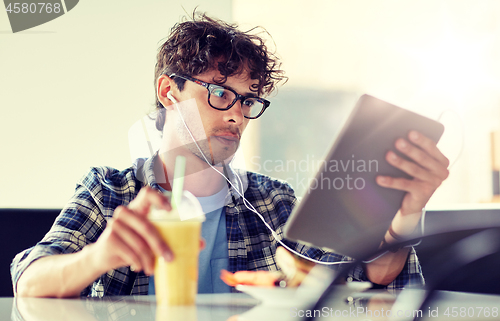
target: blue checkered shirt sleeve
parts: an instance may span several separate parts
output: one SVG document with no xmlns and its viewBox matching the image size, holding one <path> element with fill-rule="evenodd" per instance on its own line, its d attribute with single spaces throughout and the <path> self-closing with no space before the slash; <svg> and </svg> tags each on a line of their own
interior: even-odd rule
<svg viewBox="0 0 500 321">
<path fill-rule="evenodd" d="M 41 241 L 34 246 L 16 255 L 11 265 L 12 282 L 15 286 L 19 278 L 29 265 L 38 259 L 51 255 L 75 253 L 81 250 L 87 245 L 96 241 L 106 226 L 107 221 L 112 215 L 116 207 L 127 204 L 136 196 L 136 181 L 134 176 L 128 171 L 121 172 L 107 167 L 93 168 L 78 183 L 73 196 L 58 216 L 50 230 Z M 129 269 L 123 268 L 111 271 L 105 274 L 84 290 L 80 295 L 101 297 L 106 293 L 114 293 L 121 294 L 120 292 L 129 285 Z"/>
</svg>

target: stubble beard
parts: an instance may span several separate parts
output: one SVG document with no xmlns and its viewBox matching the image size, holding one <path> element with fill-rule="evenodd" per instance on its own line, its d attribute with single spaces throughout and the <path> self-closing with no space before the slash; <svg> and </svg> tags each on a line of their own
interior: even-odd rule
<svg viewBox="0 0 500 321">
<path fill-rule="evenodd" d="M 239 141 L 234 149 L 226 146 L 220 146 L 217 150 L 213 150 L 214 145 L 217 147 L 218 143 L 212 144 L 211 141 L 215 140 L 215 136 L 211 136 L 205 139 L 204 129 L 203 134 L 194 132 L 192 137 L 183 124 L 178 124 L 178 131 L 180 134 L 180 140 L 183 146 L 194 155 L 204 162 L 214 166 L 222 166 L 224 162 L 225 164 L 232 160 L 239 146 Z M 204 138 L 200 139 L 201 135 Z M 217 130 L 213 131 L 217 133 Z M 196 141 L 193 141 L 193 137 Z"/>
</svg>

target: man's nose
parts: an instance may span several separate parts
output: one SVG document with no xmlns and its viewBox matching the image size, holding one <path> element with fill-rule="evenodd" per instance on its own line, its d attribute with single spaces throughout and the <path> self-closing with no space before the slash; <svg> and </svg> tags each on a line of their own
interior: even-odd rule
<svg viewBox="0 0 500 321">
<path fill-rule="evenodd" d="M 244 117 L 242 109 L 242 103 L 241 99 L 238 99 L 231 108 L 223 112 L 225 113 L 224 117 L 226 122 L 230 122 L 234 123 L 238 126 L 242 124 L 244 120 Z"/>
</svg>

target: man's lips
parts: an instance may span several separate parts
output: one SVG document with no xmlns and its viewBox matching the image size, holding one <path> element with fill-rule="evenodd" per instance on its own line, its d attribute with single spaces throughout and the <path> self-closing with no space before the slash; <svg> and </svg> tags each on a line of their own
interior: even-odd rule
<svg viewBox="0 0 500 321">
<path fill-rule="evenodd" d="M 224 134 L 219 134 L 214 136 L 218 141 L 226 145 L 234 144 L 235 143 L 239 143 L 240 138 L 239 137 L 237 134 L 229 133 L 222 133 Z"/>
</svg>

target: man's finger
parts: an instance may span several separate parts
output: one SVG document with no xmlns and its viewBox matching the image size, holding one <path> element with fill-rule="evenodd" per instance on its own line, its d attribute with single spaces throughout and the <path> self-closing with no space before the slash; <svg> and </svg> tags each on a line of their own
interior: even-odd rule
<svg viewBox="0 0 500 321">
<path fill-rule="evenodd" d="M 386 160 L 393 166 L 401 170 L 414 178 L 425 181 L 433 180 L 433 176 L 430 171 L 422 167 L 415 163 L 402 158 L 393 152 L 389 151 L 386 156 Z"/>
<path fill-rule="evenodd" d="M 385 187 L 404 191 L 415 194 L 419 194 L 419 192 L 423 192 L 424 186 L 427 185 L 417 181 L 404 178 L 397 178 L 386 176 L 379 175 L 376 179 L 377 183 L 381 186 Z"/>
<path fill-rule="evenodd" d="M 106 247 L 111 248 L 113 253 L 113 256 L 117 257 L 119 261 L 112 264 L 119 264 L 111 268 L 116 268 L 127 265 L 134 266 L 137 272 L 138 271 L 142 270 L 141 260 L 135 252 L 129 248 L 128 244 L 121 238 L 120 234 L 114 226 L 118 224 L 115 219 L 111 219 L 108 223 L 108 227 L 106 228 L 110 230 L 104 233 L 109 233 L 109 237 L 105 240 L 107 241 Z"/>
<path fill-rule="evenodd" d="M 137 214 L 126 207 L 122 207 L 118 209 L 115 214 L 118 220 L 120 219 L 138 234 L 142 237 L 151 249 L 156 256 L 162 256 L 167 261 L 171 261 L 173 258 L 173 254 L 171 250 L 168 245 L 164 242 L 156 228 L 153 225 L 146 217 Z"/>
<path fill-rule="evenodd" d="M 437 188 L 448 175 L 448 170 L 446 169 L 434 160 L 427 156 L 419 154 L 421 153 L 425 154 L 426 153 L 420 150 L 416 152 L 419 156 L 412 155 L 412 151 L 408 153 L 409 157 L 415 156 L 420 160 L 417 162 L 409 161 L 399 156 L 390 150 L 386 156 L 386 160 L 393 166 L 401 170 L 417 180 L 423 181 L 435 186 Z M 426 161 L 433 163 L 425 166 L 421 163 Z M 413 146 L 412 149 L 419 149 Z"/>
<path fill-rule="evenodd" d="M 133 210 L 137 213 L 144 216 L 148 214 L 151 206 L 155 206 L 161 209 L 164 209 L 171 212 L 172 208 L 169 199 L 164 195 L 158 191 L 148 186 L 144 186 L 139 192 L 136 198 L 130 203 L 128 207 Z"/>
<path fill-rule="evenodd" d="M 443 180 L 448 177 L 449 173 L 446 167 L 433 157 L 426 151 L 401 138 L 396 141 L 395 145 L 398 150 L 410 158 L 413 162 L 409 162 L 399 157 L 394 153 L 388 152 L 387 158 L 388 162 L 397 167 L 402 166 L 402 170 L 414 177 L 421 172 L 427 172 L 430 176 Z M 413 167 L 408 163 L 417 164 Z M 423 180 L 428 180 L 423 177 L 422 177 Z"/>
<path fill-rule="evenodd" d="M 450 162 L 447 157 L 443 155 L 439 149 L 434 141 L 422 134 L 416 131 L 410 131 L 408 135 L 409 140 L 414 144 L 424 150 L 435 159 L 443 166 L 446 168 L 448 167 Z"/>
<path fill-rule="evenodd" d="M 133 256 L 138 258 L 140 262 L 140 265 L 134 264 L 138 272 L 141 268 L 148 275 L 153 274 L 154 270 L 154 255 L 149 246 L 142 237 L 135 232 L 135 231 L 119 220 L 114 220 L 114 227 L 115 231 L 118 235 L 122 241 L 135 255 Z"/>
</svg>

